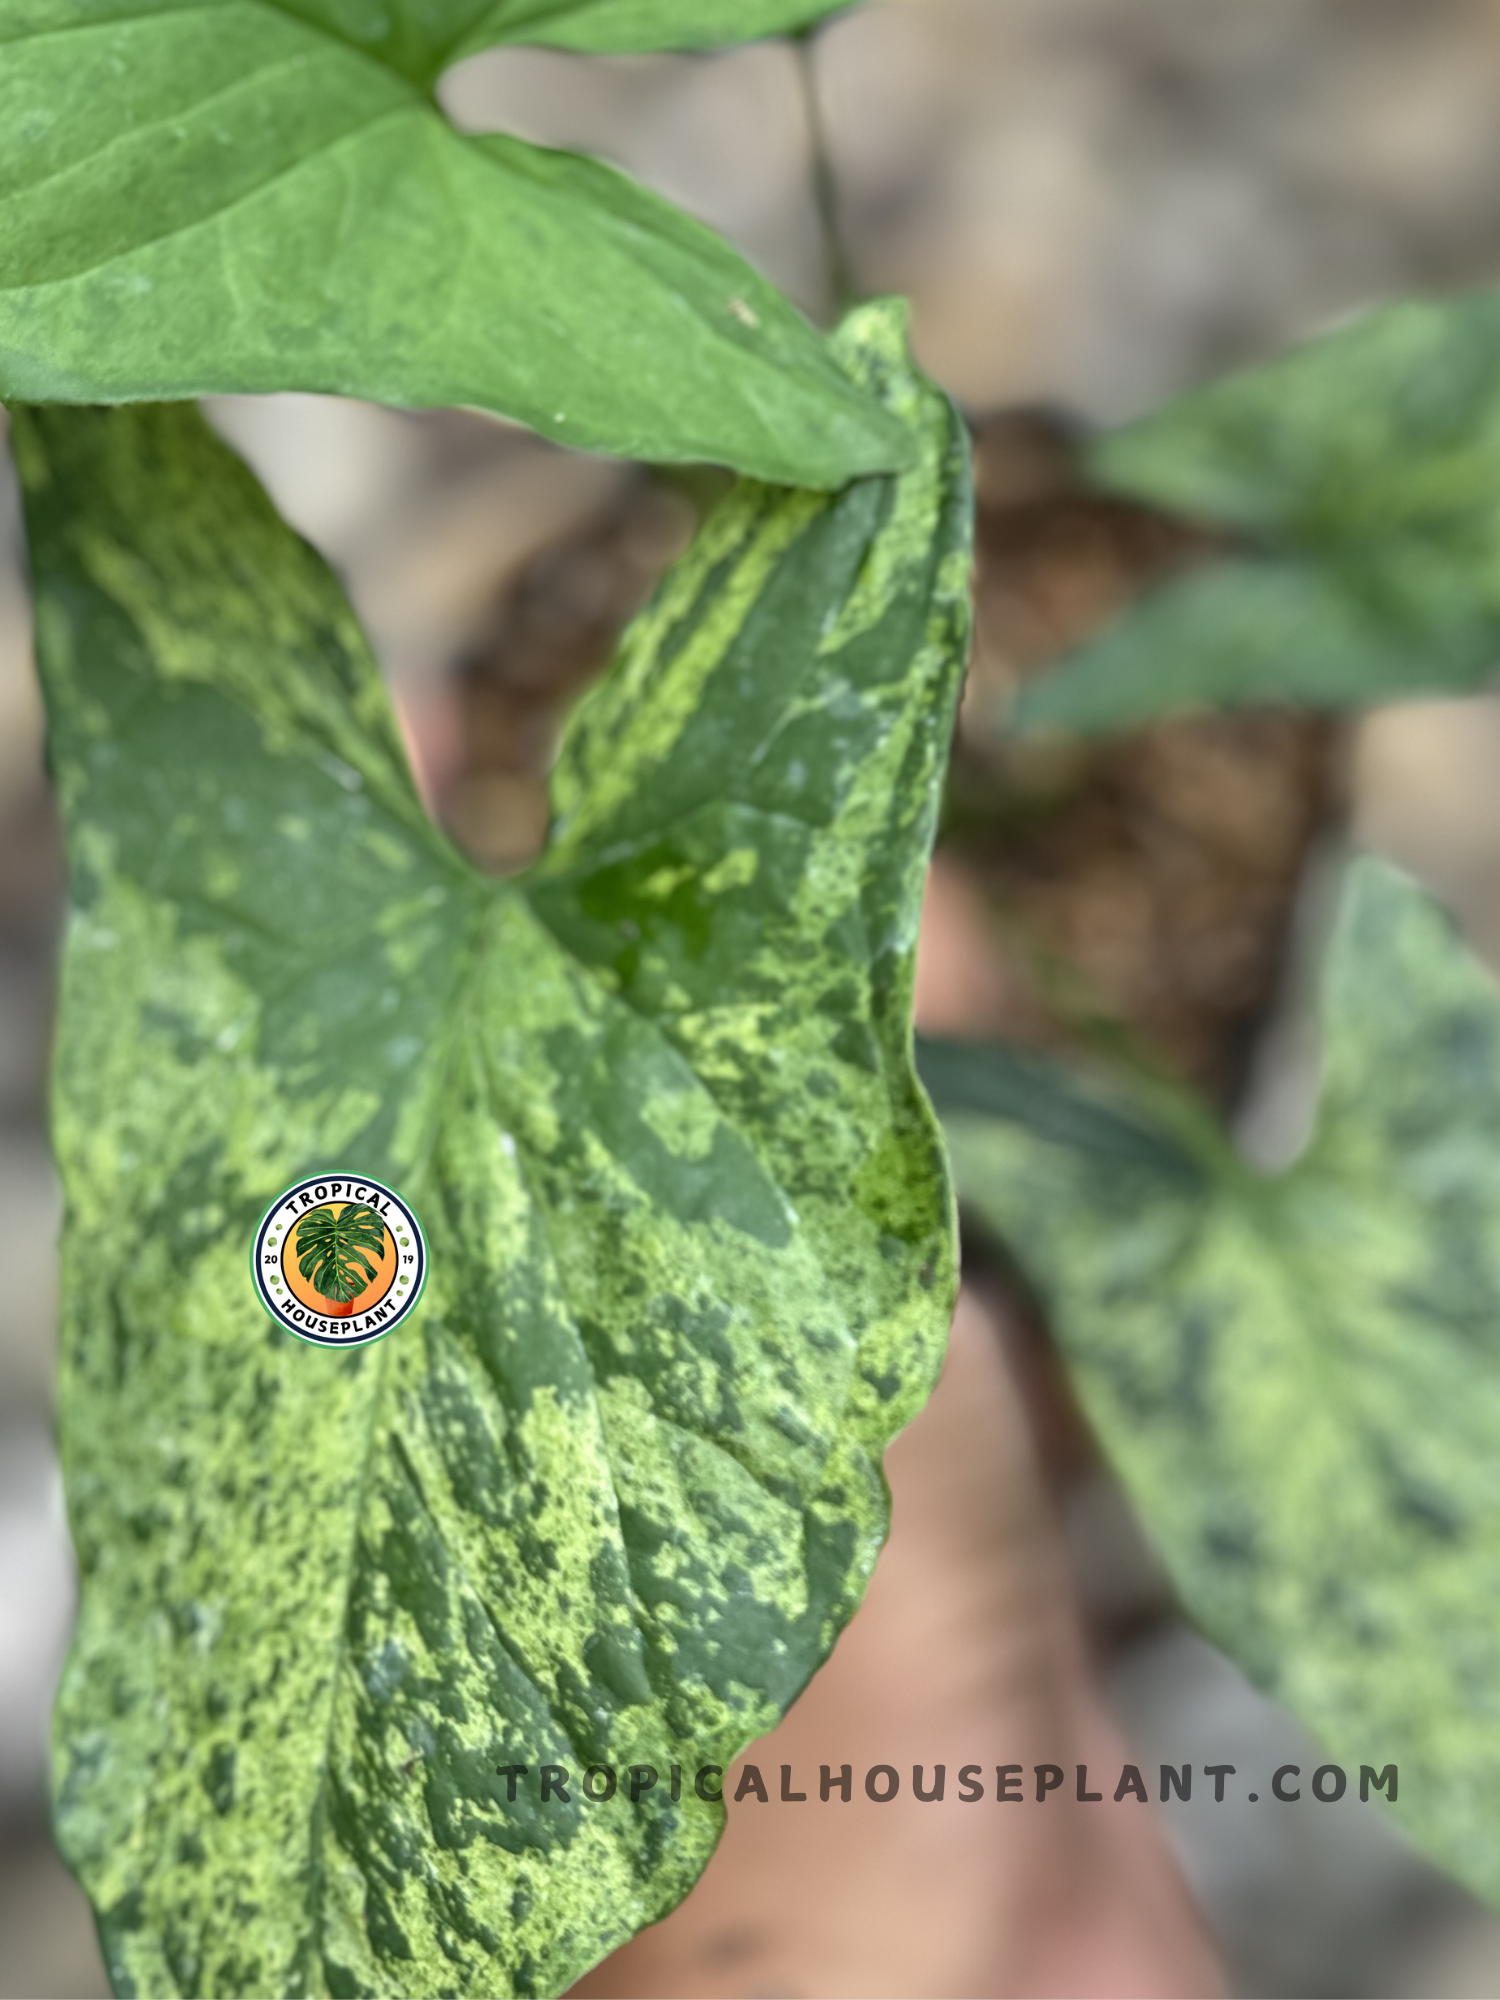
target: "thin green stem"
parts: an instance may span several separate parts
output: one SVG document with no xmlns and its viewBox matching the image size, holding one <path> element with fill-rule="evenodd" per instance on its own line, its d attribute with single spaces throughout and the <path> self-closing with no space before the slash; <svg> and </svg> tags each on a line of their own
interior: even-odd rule
<svg viewBox="0 0 1500 2000">
<path fill-rule="evenodd" d="M 823 250 L 825 282 L 836 321 L 862 296 L 846 251 L 840 225 L 840 204 L 837 177 L 817 77 L 815 44 L 818 35 L 810 28 L 795 37 L 794 59 L 800 84 L 807 135 L 810 179 L 814 207 L 818 217 Z"/>
</svg>

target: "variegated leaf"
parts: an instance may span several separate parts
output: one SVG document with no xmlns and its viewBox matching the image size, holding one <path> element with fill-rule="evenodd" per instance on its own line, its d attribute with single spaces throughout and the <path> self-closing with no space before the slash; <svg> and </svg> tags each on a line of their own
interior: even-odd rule
<svg viewBox="0 0 1500 2000">
<path fill-rule="evenodd" d="M 964 647 L 968 501 L 961 429 L 907 363 L 899 314 L 861 312 L 838 338 L 841 362 L 911 436 L 916 469 L 825 496 L 743 485 L 719 508 L 634 629 L 564 745 L 551 844 L 528 877 L 501 884 L 475 874 L 429 825 L 411 789 L 384 692 L 330 573 L 277 520 L 247 473 L 185 408 L 16 412 L 54 767 L 66 817 L 73 894 L 55 1075 L 54 1130 L 67 1196 L 61 1434 L 84 1596 L 56 1721 L 59 1837 L 94 1900 L 118 1990 L 147 1993 L 552 1993 L 685 1893 L 717 1841 L 723 1811 L 692 1788 L 785 1710 L 856 1605 L 887 1526 L 881 1450 L 921 1404 L 938 1366 L 954 1284 L 951 1204 L 936 1125 L 911 1069 L 909 1014 L 916 915 Z M 249 1288 L 245 1256 L 259 1213 L 294 1177 L 345 1165 L 395 1185 L 420 1211 L 431 1255 L 423 1304 L 388 1340 L 345 1354 L 298 1343 L 271 1325 Z M 660 1771 L 640 1800 L 585 1801 L 577 1778 L 590 1763 Z M 538 1797 L 542 1763 L 571 1772 L 570 1799 Z M 513 1802 L 499 1766 L 530 1766 Z"/>
</svg>

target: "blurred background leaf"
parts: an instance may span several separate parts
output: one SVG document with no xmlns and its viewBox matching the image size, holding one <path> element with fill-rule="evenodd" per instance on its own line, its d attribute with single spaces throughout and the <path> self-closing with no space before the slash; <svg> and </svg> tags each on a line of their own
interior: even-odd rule
<svg viewBox="0 0 1500 2000">
<path fill-rule="evenodd" d="M 1316 1131 L 1302 1158 L 1277 1178 L 1260 1177 L 1222 1143 L 1201 1148 L 1196 1180 L 1103 1140 L 1106 1133 L 1014 1093 L 1001 1121 L 952 1110 L 947 1123 L 961 1194 L 1009 1245 L 1072 1365 L 1090 1419 L 1148 1522 L 1187 1610 L 1260 1686 L 1294 1710 L 1349 1773 L 1365 1762 L 1399 1765 L 1398 1823 L 1462 1881 L 1499 1904 L 1500 1686 L 1500 1509 L 1493 1471 L 1500 1448 L 1500 998 L 1442 912 L 1412 884 L 1371 860 L 1355 867 L 1326 973 L 1324 1081 Z M 997 1101 L 1012 1063 L 996 1058 Z"/>
<path fill-rule="evenodd" d="M 1500 295 L 1389 307 L 1276 361 L 1199 390 L 1102 442 L 1091 457 L 1103 487 L 1217 531 L 1234 549 L 1154 591 L 1128 617 L 1022 692 L 1015 706 L 1015 727 L 1120 730 L 1184 709 L 1274 703 L 1345 709 L 1414 694 L 1475 689 L 1492 677 L 1500 645 Z"/>
</svg>

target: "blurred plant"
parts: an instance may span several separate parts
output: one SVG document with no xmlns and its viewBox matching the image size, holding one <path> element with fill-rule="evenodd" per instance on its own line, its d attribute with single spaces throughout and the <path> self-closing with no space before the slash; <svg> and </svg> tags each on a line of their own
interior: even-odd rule
<svg viewBox="0 0 1500 2000">
<path fill-rule="evenodd" d="M 1108 493 L 1172 511 L 1225 551 L 1150 593 L 1130 617 L 1021 694 L 1013 721 L 1020 728 L 1118 729 L 1186 708 L 1278 702 L 1346 709 L 1424 691 L 1476 689 L 1490 679 L 1500 646 L 1500 296 L 1484 294 L 1444 304 L 1406 303 L 1367 316 L 1272 365 L 1234 375 L 1108 438 L 1091 454 L 1092 472 Z"/>
<path fill-rule="evenodd" d="M 947 1118 L 962 1197 L 1012 1245 L 1074 1370 L 1089 1415 L 1144 1512 L 1188 1610 L 1261 1686 L 1294 1710 L 1348 1768 L 1398 1766 L 1398 1821 L 1462 1881 L 1493 1898 L 1500 1876 L 1494 1800 L 1500 1789 L 1500 1741 L 1483 1718 L 1500 1666 L 1495 1608 L 1500 1552 L 1493 1465 L 1500 1424 L 1496 1305 L 1500 1297 L 1500 999 L 1443 914 L 1409 883 L 1369 859 L 1353 871 L 1326 973 L 1324 1082 L 1317 1130 L 1300 1159 L 1279 1177 L 1254 1172 L 1183 1093 L 1115 1080 L 1112 1089 L 984 1049 L 933 1048 L 922 1070 Z"/>
</svg>

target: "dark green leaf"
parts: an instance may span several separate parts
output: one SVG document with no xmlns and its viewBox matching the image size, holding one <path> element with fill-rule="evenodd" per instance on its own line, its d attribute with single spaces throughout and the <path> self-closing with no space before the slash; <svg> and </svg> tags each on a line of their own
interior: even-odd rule
<svg viewBox="0 0 1500 2000">
<path fill-rule="evenodd" d="M 899 316 L 869 308 L 840 335 L 836 352 L 913 438 L 916 469 L 829 497 L 743 485 L 711 516 L 566 739 L 552 842 L 531 876 L 502 885 L 475 875 L 430 828 L 410 786 L 383 691 L 333 580 L 188 409 L 16 414 L 37 596 L 37 633 L 74 886 L 56 1061 L 54 1127 L 67 1198 L 61 1435 L 84 1593 L 59 1707 L 59 1838 L 92 1895 L 120 1990 L 181 1994 L 553 1992 L 687 1891 L 723 1824 L 691 1782 L 776 1721 L 857 1604 L 887 1525 L 880 1452 L 923 1401 L 940 1361 L 954 1284 L 951 1203 L 937 1127 L 911 1067 L 912 944 L 966 636 L 969 502 L 961 427 L 907 364 Z M 244 1251 L 265 1204 L 294 1178 L 342 1162 L 398 1188 L 421 1212 L 432 1272 L 420 1308 L 387 1341 L 342 1354 L 279 1333 L 250 1292 Z M 589 1762 L 661 1771 L 640 1805 L 584 1803 L 576 1779 Z M 538 1800 L 543 1762 L 572 1771 L 570 1802 Z M 532 1771 L 510 1804 L 500 1764 Z"/>
<path fill-rule="evenodd" d="M 1048 1307 L 1094 1422 L 1161 1546 L 1187 1607 L 1260 1684 L 1303 1718 L 1357 1785 L 1361 1763 L 1400 1770 L 1394 1820 L 1472 1889 L 1500 1903 L 1500 1197 L 1500 999 L 1443 914 L 1410 884 L 1370 860 L 1355 870 L 1327 974 L 1324 1087 L 1317 1132 L 1299 1163 L 1276 1180 L 1204 1151 L 1198 1181 L 1042 1135 L 1034 1126 L 955 1117 L 948 1125 L 961 1192 L 1006 1238 Z"/>
<path fill-rule="evenodd" d="M 460 137 L 425 90 L 468 9 L 449 7 L 366 8 L 339 0 L 167 0 L 143 12 L 134 0 L 14 0 L 0 11 L 0 395 L 40 401 L 116 402 L 233 390 L 324 389 L 408 406 L 473 405 L 515 418 L 562 442 L 644 458 L 718 460 L 767 478 L 824 487 L 901 463 L 907 441 L 883 409 L 848 380 L 803 318 L 719 238 L 609 167 L 505 137 Z"/>
<path fill-rule="evenodd" d="M 1027 690 L 1017 703 L 1016 724 L 1098 731 L 1131 726 L 1183 708 L 1281 702 L 1338 708 L 1487 683 L 1500 654 L 1500 294 L 1486 294 L 1443 304 L 1406 304 L 1376 313 L 1273 364 L 1226 379 L 1107 439 L 1095 456 L 1098 473 L 1113 488 L 1239 533 L 1246 551 L 1161 588 L 1114 628 Z"/>
</svg>

